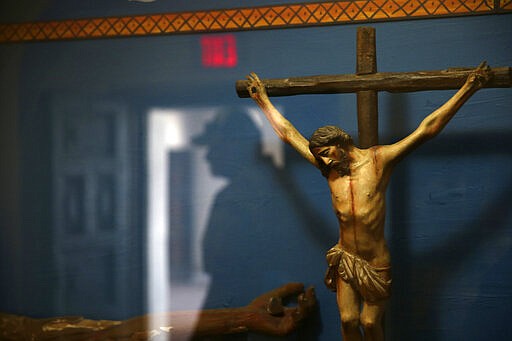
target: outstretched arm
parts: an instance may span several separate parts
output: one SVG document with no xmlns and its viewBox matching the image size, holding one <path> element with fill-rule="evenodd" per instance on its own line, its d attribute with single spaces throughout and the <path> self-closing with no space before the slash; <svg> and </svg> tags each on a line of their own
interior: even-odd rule
<svg viewBox="0 0 512 341">
<path fill-rule="evenodd" d="M 387 163 L 392 164 L 400 160 L 407 154 L 423 143 L 439 134 L 464 103 L 491 78 L 492 74 L 490 69 L 486 62 L 482 62 L 468 77 L 465 83 L 447 102 L 424 119 L 415 131 L 405 138 L 394 144 L 381 147 L 381 154 Z"/>
<path fill-rule="evenodd" d="M 309 149 L 309 142 L 274 106 L 269 99 L 264 85 L 255 73 L 252 73 L 247 77 L 249 81 L 247 88 L 252 99 L 256 102 L 263 112 L 280 139 L 289 144 L 294 148 L 305 158 L 311 163 L 317 167 L 318 165 L 316 160 Z"/>
</svg>

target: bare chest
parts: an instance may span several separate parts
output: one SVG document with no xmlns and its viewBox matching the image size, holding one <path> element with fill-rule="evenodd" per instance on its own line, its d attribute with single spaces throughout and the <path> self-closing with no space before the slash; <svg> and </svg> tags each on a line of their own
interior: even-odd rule
<svg viewBox="0 0 512 341">
<path fill-rule="evenodd" d="M 384 206 L 385 189 L 382 182 L 383 180 L 381 175 L 377 173 L 372 165 L 357 169 L 349 176 L 330 178 L 329 183 L 333 208 L 340 221 L 363 220 L 367 217 L 374 215 L 376 211 L 381 211 Z"/>
</svg>

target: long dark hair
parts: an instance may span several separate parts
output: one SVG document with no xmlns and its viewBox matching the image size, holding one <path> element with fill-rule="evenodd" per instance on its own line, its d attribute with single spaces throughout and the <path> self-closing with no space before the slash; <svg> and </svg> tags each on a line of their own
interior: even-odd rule
<svg viewBox="0 0 512 341">
<path fill-rule="evenodd" d="M 340 128 L 335 126 L 324 126 L 317 129 L 311 136 L 309 140 L 309 148 L 317 160 L 321 172 L 324 177 L 328 177 L 331 168 L 323 163 L 312 151 L 314 148 L 328 146 L 337 146 L 341 148 L 345 148 L 349 146 L 353 146 L 353 141 L 352 137 Z M 341 176 L 349 174 L 348 160 L 345 153 L 344 158 L 341 162 L 341 167 L 336 167 L 336 169 Z"/>
</svg>

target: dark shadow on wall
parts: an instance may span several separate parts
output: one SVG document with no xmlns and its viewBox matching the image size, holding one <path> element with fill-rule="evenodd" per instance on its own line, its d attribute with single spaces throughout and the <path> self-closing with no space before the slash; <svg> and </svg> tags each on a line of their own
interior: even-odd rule
<svg viewBox="0 0 512 341">
<path fill-rule="evenodd" d="M 314 278 L 315 263 L 308 256 L 313 250 L 302 236 L 306 223 L 297 219 L 293 213 L 305 208 L 298 206 L 293 193 L 287 190 L 289 184 L 282 182 L 285 178 L 279 169 L 274 166 L 270 158 L 261 154 L 261 138 L 260 133 L 251 120 L 242 110 L 226 109 L 207 125 L 205 132 L 196 138 L 193 143 L 208 146 L 207 159 L 212 173 L 216 176 L 225 177 L 229 182 L 215 197 L 203 242 L 204 266 L 211 279 L 210 286 L 202 309 L 229 308 L 246 305 L 260 293 L 299 278 Z M 251 335 L 250 340 L 275 340 L 279 339 L 314 340 L 318 338 L 321 318 L 315 313 L 301 330 L 286 338 L 277 338 L 260 335 Z M 246 340 L 248 336 L 242 333 L 222 340 Z M 298 254 L 304 249 L 304 259 L 290 259 L 289 253 Z M 304 283 L 307 287 L 311 283 Z"/>
<path fill-rule="evenodd" d="M 507 233 L 505 229 L 510 228 L 511 215 L 509 208 L 512 197 L 512 186 L 511 177 L 500 179 L 504 184 L 489 202 L 481 205 L 476 219 L 466 223 L 470 218 L 460 217 L 453 225 L 447 226 L 445 235 L 425 251 L 416 254 L 411 246 L 412 236 L 410 230 L 414 214 L 411 210 L 411 183 L 410 166 L 406 163 L 414 161 L 405 159 L 396 169 L 390 189 L 392 206 L 390 217 L 393 225 L 389 226 L 393 267 L 393 295 L 387 315 L 387 340 L 442 340 L 448 330 L 470 340 L 482 339 L 471 330 L 488 330 L 480 336 L 488 337 L 494 334 L 499 340 L 505 335 L 511 335 L 512 331 L 506 323 L 489 329 L 494 323 L 474 319 L 475 312 L 466 316 L 458 316 L 458 321 L 450 321 L 444 318 L 447 306 L 453 309 L 474 309 L 479 312 L 494 300 L 502 300 L 490 314 L 498 317 L 510 311 L 511 296 L 504 295 L 511 286 L 503 283 L 502 289 L 494 289 L 494 297 L 468 297 L 468 291 L 462 288 L 455 292 L 453 288 L 454 283 L 461 280 L 460 275 L 472 275 L 466 273 L 471 256 L 480 253 L 493 241 Z M 441 161 L 455 159 L 459 157 L 474 157 L 475 161 L 491 154 L 512 157 L 510 149 L 504 141 L 510 141 L 512 136 L 511 132 L 489 134 L 476 132 L 472 134 L 441 136 L 421 147 L 411 159 L 434 158 Z M 503 272 L 486 284 L 482 284 L 488 292 L 488 286 L 498 279 L 504 283 L 510 282 L 512 274 Z M 400 111 L 406 105 L 402 97 L 395 99 L 392 106 L 401 117 L 406 117 Z M 491 272 L 493 267 L 482 268 L 481 272 Z M 471 300 L 478 300 L 480 305 L 469 305 Z M 428 173 L 436 170 L 425 170 L 424 176 L 435 176 Z M 485 291 L 478 291 L 477 296 L 488 295 Z M 428 236 L 431 232 L 426 225 L 424 234 Z M 473 320 L 474 324 L 467 324 L 467 318 Z M 470 288 L 478 284 L 468 283 Z M 483 262 L 478 262 L 474 267 L 480 266 Z M 500 263 L 511 263 L 502 259 Z M 431 212 L 433 216 L 441 212 Z M 456 173 L 447 176 L 457 177 Z"/>
</svg>

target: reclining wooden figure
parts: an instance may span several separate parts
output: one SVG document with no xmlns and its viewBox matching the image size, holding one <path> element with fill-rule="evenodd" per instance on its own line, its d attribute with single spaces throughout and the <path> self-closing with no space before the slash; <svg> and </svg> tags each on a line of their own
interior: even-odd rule
<svg viewBox="0 0 512 341">
<path fill-rule="evenodd" d="M 325 278 L 325 283 L 329 289 L 335 291 L 342 323 L 343 340 L 383 340 L 382 318 L 391 287 L 390 255 L 384 235 L 386 189 L 395 165 L 410 152 L 439 133 L 467 100 L 491 78 L 492 72 L 485 62 L 469 74 L 463 86 L 444 104 L 424 119 L 417 129 L 405 138 L 391 145 L 378 145 L 363 149 L 355 146 L 351 137 L 340 128 L 333 126 L 327 126 L 317 129 L 308 141 L 274 106 L 268 98 L 264 83 L 252 72 L 248 77 L 246 88 L 250 96 L 259 106 L 279 137 L 298 151 L 306 160 L 319 169 L 327 181 L 331 194 L 333 208 L 339 224 L 339 240 L 327 253 L 328 268 Z"/>
<path fill-rule="evenodd" d="M 32 340 L 36 341 L 53 340 L 83 341 L 104 340 L 138 340 L 143 341 L 169 339 L 176 341 L 193 339 L 202 340 L 205 336 L 207 340 L 220 339 L 229 334 L 240 334 L 249 332 L 280 336 L 289 334 L 299 328 L 308 316 L 316 310 L 316 299 L 313 287 L 304 290 L 303 283 L 289 283 L 257 297 L 246 306 L 237 308 L 230 308 L 195 311 L 181 311 L 157 313 L 136 317 L 123 321 L 101 320 L 92 320 L 77 316 L 72 317 L 68 316 L 37 319 L 9 314 L 0 313 L 0 340 Z M 297 302 L 295 306 L 286 306 L 282 303 L 290 299 Z M 197 324 L 196 319 L 198 315 L 201 322 Z"/>
</svg>

